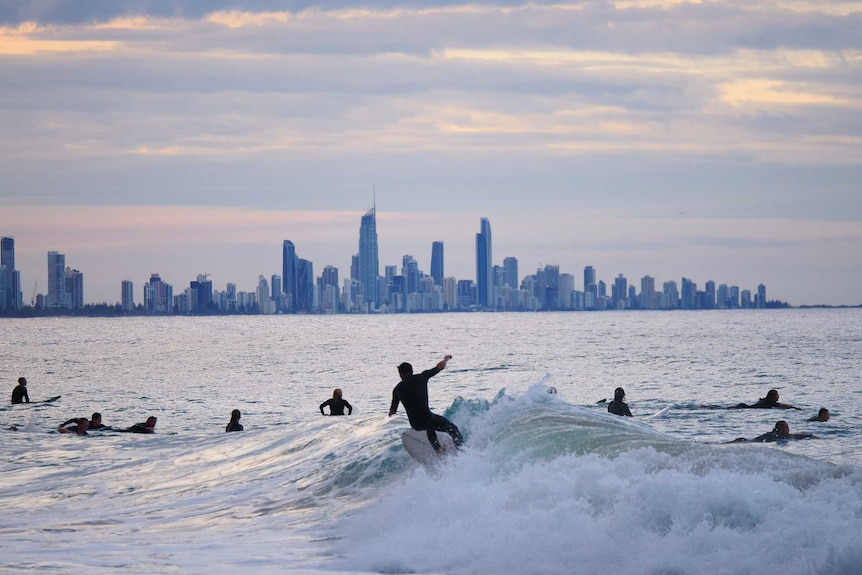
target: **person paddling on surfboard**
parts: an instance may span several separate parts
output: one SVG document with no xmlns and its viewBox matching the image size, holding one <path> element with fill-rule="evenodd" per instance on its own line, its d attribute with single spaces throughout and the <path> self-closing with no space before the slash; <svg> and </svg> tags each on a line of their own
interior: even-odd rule
<svg viewBox="0 0 862 575">
<path fill-rule="evenodd" d="M 27 383 L 26 378 L 20 377 L 18 380 L 18 384 L 13 390 L 11 398 L 11 403 L 13 404 L 30 403 L 27 387 L 26 388 Z"/>
<path fill-rule="evenodd" d="M 464 440 L 458 428 L 450 421 L 442 416 L 432 413 L 429 406 L 428 391 L 428 380 L 445 368 L 452 355 L 447 355 L 434 367 L 414 376 L 412 365 L 406 362 L 400 364 L 397 369 L 402 380 L 394 387 L 392 401 L 389 412 L 390 417 L 396 413 L 399 403 L 403 403 L 411 427 L 417 431 L 425 430 L 429 441 L 436 452 L 441 453 L 442 449 L 437 438 L 437 431 L 445 432 L 450 435 L 456 448 L 460 448 Z"/>
</svg>

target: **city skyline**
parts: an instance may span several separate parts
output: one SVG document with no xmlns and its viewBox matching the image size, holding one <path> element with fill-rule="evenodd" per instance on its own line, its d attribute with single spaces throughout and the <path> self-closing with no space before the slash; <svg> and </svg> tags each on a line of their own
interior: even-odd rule
<svg viewBox="0 0 862 575">
<path fill-rule="evenodd" d="M 4 79 L 0 110 L 0 234 L 18 239 L 16 261 L 26 302 L 34 289 L 46 293 L 45 253 L 56 249 L 86 275 L 88 301 L 115 301 L 117 278 L 184 278 L 206 273 L 254 291 L 258 275 L 280 270 L 282 241 L 289 238 L 317 276 L 327 264 L 346 275 L 357 252 L 356 221 L 373 208 L 381 264 L 397 265 L 411 253 L 427 271 L 430 242 L 445 242 L 447 275 L 474 278 L 476 217 L 488 217 L 494 228 L 494 254 L 517 257 L 523 271 L 553 263 L 571 271 L 593 264 L 603 277 L 716 278 L 740 286 L 768 285 L 773 297 L 799 305 L 858 305 L 862 283 L 862 82 L 862 37 L 856 5 L 846 2 L 697 2 L 638 0 L 622 2 L 432 2 L 398 6 L 374 0 L 346 3 L 178 0 L 165 4 L 121 0 L 105 3 L 18 2 L 0 6 L 0 73 Z"/>
<path fill-rule="evenodd" d="M 608 282 L 598 278 L 595 267 L 590 265 L 583 267 L 583 288 L 578 290 L 574 275 L 556 265 L 546 265 L 519 278 L 517 257 L 504 256 L 501 264 L 493 264 L 491 226 L 489 218 L 481 217 L 475 245 L 476 274 L 474 280 L 447 275 L 444 268 L 444 241 L 431 242 L 431 273 L 426 273 L 411 254 L 403 255 L 401 271 L 394 265 L 384 265 L 386 272 L 383 276 L 370 273 L 379 268 L 375 207 L 362 216 L 359 228 L 359 251 L 353 256 L 349 276 L 340 287 L 338 268 L 327 264 L 318 278 L 313 272 L 314 263 L 298 256 L 292 240 L 282 240 L 282 275 L 272 274 L 269 280 L 261 273 L 254 293 L 239 290 L 233 281 L 226 281 L 224 290 L 215 289 L 208 273 L 203 273 L 174 295 L 174 286 L 154 272 L 142 290 L 143 309 L 150 312 L 190 312 L 206 310 L 210 305 L 222 311 L 255 310 L 261 314 L 308 312 L 347 313 L 480 310 L 517 311 L 558 310 L 662 309 L 764 308 L 768 302 L 765 284 L 758 284 L 756 293 L 738 286 L 707 280 L 703 290 L 698 290 L 696 281 L 682 276 L 680 288 L 675 279 L 664 281 L 662 291 L 657 291 L 655 277 L 642 276 L 640 293 L 621 272 L 616 276 L 608 294 Z M 36 294 L 35 287 L 30 304 L 45 309 L 81 309 L 84 305 L 83 273 L 66 266 L 65 254 L 50 250 L 47 255 L 48 294 Z M 125 311 L 135 308 L 134 281 L 125 278 L 121 283 L 119 306 Z M 3 236 L 3 281 L 10 262 L 15 262 L 14 238 Z M 26 307 L 19 292 L 20 308 Z"/>
</svg>

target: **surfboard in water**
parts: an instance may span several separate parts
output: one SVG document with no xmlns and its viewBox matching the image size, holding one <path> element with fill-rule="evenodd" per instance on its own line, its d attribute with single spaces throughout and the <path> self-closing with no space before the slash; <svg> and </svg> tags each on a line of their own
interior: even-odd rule
<svg viewBox="0 0 862 575">
<path fill-rule="evenodd" d="M 419 431 L 411 429 L 402 434 L 402 443 L 406 451 L 410 455 L 416 460 L 426 466 L 433 466 L 439 463 L 450 454 L 455 453 L 456 449 L 451 438 L 448 434 L 440 432 L 437 433 L 439 444 L 444 448 L 444 452 L 438 454 L 431 445 L 428 439 L 425 431 Z"/>
<path fill-rule="evenodd" d="M 661 417 L 665 415 L 673 406 L 673 404 L 672 404 L 665 407 L 654 414 L 653 413 L 652 417 Z"/>
</svg>

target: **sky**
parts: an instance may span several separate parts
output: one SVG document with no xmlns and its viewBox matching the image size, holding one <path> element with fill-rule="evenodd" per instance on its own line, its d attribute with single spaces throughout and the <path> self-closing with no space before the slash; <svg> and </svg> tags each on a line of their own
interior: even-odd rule
<svg viewBox="0 0 862 575">
<path fill-rule="evenodd" d="M 299 257 L 313 261 L 316 276 L 330 264 L 346 279 L 358 244 L 360 217 L 376 203 L 381 272 L 410 253 L 429 274 L 432 241 L 445 242 L 445 275 L 475 280 L 475 237 L 483 217 L 491 220 L 494 264 L 516 256 L 521 277 L 555 264 L 583 290 L 583 267 L 591 265 L 608 285 L 621 273 L 636 287 L 645 274 L 661 283 L 687 277 L 701 289 L 709 280 L 754 291 L 765 283 L 768 297 L 798 305 L 862 305 L 862 1 L 799 0 L 507 2 L 277 1 L 263 0 L 0 0 L 0 236 L 14 236 L 24 302 L 47 290 L 47 251 L 64 253 L 67 265 L 84 273 L 85 303 L 118 302 L 122 280 L 134 281 L 136 301 L 153 272 L 180 291 L 204 272 L 220 290 L 229 282 L 253 292 L 260 275 L 280 274 L 282 240 L 293 240 Z"/>
</svg>

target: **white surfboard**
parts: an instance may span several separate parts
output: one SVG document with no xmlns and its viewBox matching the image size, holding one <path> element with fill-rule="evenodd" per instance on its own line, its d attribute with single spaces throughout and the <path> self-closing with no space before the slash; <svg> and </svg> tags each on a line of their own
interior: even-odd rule
<svg viewBox="0 0 862 575">
<path fill-rule="evenodd" d="M 652 417 L 661 417 L 665 415 L 673 406 L 673 404 L 667 406 L 655 413 Z"/>
<path fill-rule="evenodd" d="M 427 466 L 433 466 L 437 464 L 448 455 L 456 451 L 452 439 L 447 433 L 437 432 L 438 440 L 445 452 L 438 454 L 433 448 L 428 440 L 426 432 L 411 429 L 402 434 L 402 443 L 407 453 L 419 462 Z"/>
</svg>

